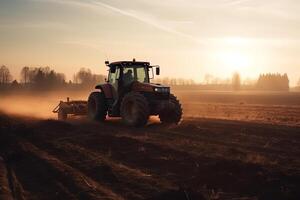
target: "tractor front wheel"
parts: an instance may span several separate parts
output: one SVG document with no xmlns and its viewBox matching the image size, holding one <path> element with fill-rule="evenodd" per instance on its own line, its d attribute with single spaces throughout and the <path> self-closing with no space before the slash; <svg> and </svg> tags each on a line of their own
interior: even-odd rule
<svg viewBox="0 0 300 200">
<path fill-rule="evenodd" d="M 165 108 L 160 111 L 159 116 L 161 122 L 164 123 L 173 123 L 178 124 L 181 120 L 183 112 L 182 109 L 181 105 L 177 97 L 172 94 L 170 94 L 169 100 Z"/>
<path fill-rule="evenodd" d="M 121 116 L 123 120 L 127 125 L 134 126 L 144 126 L 148 121 L 149 116 L 150 112 L 148 102 L 146 98 L 141 94 L 137 92 L 131 92 L 127 94 L 126 94 L 123 99 L 121 105 L 120 112 L 121 110 Z"/>
<path fill-rule="evenodd" d="M 88 100 L 88 117 L 93 120 L 98 121 L 103 121 L 106 119 L 107 111 L 107 106 L 105 97 L 103 93 L 99 92 L 92 92 L 89 97 Z"/>
</svg>

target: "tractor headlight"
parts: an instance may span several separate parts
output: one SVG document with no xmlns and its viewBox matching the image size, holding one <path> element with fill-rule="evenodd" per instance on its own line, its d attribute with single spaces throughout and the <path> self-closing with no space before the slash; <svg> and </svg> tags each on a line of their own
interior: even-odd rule
<svg viewBox="0 0 300 200">
<path fill-rule="evenodd" d="M 156 92 L 163 93 L 169 93 L 170 89 L 169 91 L 169 88 L 160 87 L 158 88 L 154 88 L 155 93 Z"/>
<path fill-rule="evenodd" d="M 154 88 L 154 91 L 157 92 L 161 92 L 161 89 L 163 88 Z"/>
</svg>

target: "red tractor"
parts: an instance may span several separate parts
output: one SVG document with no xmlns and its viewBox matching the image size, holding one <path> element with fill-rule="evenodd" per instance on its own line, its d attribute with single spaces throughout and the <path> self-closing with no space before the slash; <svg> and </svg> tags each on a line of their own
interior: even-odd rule
<svg viewBox="0 0 300 200">
<path fill-rule="evenodd" d="M 67 114 L 76 114 L 77 110 L 79 114 L 86 113 L 90 119 L 98 121 L 104 121 L 107 115 L 110 117 L 121 117 L 126 124 L 133 126 L 142 126 L 146 124 L 150 115 L 158 115 L 162 123 L 173 123 L 178 124 L 182 117 L 182 108 L 180 103 L 174 95 L 170 93 L 170 87 L 164 86 L 160 84 L 151 83 L 150 80 L 154 78 L 154 67 L 157 76 L 160 74 L 160 70 L 159 66 L 151 66 L 149 62 L 134 61 L 121 61 L 110 63 L 107 60 L 105 63 L 109 69 L 108 81 L 104 84 L 98 85 L 95 87 L 96 91 L 92 92 L 89 96 L 86 109 L 82 109 L 82 107 L 74 106 L 72 101 L 68 103 L 60 102 L 68 113 L 58 107 L 55 111 L 58 113 L 58 116 L 67 116 Z M 70 113 L 70 110 L 75 110 L 74 113 Z M 72 104 L 72 106 L 67 106 Z"/>
</svg>

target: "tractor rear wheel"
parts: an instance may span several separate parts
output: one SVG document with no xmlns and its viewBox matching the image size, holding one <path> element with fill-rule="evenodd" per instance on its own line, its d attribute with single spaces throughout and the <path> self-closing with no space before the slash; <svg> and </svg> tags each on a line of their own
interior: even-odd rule
<svg viewBox="0 0 300 200">
<path fill-rule="evenodd" d="M 146 98 L 141 94 L 137 92 L 131 92 L 127 94 L 123 98 L 120 109 L 121 113 L 121 116 L 123 120 L 127 125 L 134 126 L 144 126 L 148 121 L 149 116 L 150 112 L 148 102 Z"/>
<path fill-rule="evenodd" d="M 183 112 L 182 109 L 181 105 L 177 97 L 172 94 L 170 94 L 168 105 L 162 110 L 161 111 L 159 114 L 160 121 L 163 123 L 173 123 L 178 124 L 181 120 Z"/>
<path fill-rule="evenodd" d="M 106 119 L 107 111 L 108 110 L 106 100 L 104 94 L 101 92 L 92 92 L 89 97 L 88 100 L 88 117 L 93 120 L 98 121 L 103 121 Z"/>
</svg>

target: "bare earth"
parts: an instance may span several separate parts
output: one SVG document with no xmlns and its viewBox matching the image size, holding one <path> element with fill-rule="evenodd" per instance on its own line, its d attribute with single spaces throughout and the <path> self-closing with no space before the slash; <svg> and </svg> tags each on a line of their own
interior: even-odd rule
<svg viewBox="0 0 300 200">
<path fill-rule="evenodd" d="M 273 125 L 268 123 L 248 122 L 186 117 L 180 126 L 164 126 L 152 119 L 152 123 L 143 128 L 132 128 L 124 126 L 119 120 L 109 120 L 105 124 L 93 123 L 81 118 L 73 119 L 67 122 L 39 119 L 31 119 L 23 117 L 15 117 L 2 114 L 0 118 L 0 173 L 0 198 L 7 199 L 11 197 L 19 199 L 167 199 L 197 200 L 202 199 L 300 199 L 300 128 L 296 125 Z"/>
<path fill-rule="evenodd" d="M 124 126 L 119 119 L 110 119 L 104 124 L 91 122 L 82 117 L 72 117 L 66 122 L 55 121 L 56 116 L 51 112 L 58 102 L 68 96 L 75 99 L 86 99 L 90 91 L 56 91 L 45 93 L 34 93 L 22 92 L 0 96 L 0 108 L 4 113 L 0 114 L 0 199 L 126 199 L 130 200 L 141 199 L 183 200 L 220 199 L 264 199 L 269 200 L 300 199 L 300 93 L 260 92 L 232 92 L 185 90 L 175 88 L 175 93 L 182 102 L 184 110 L 184 121 L 178 126 L 165 126 L 160 124 L 157 118 L 152 118 L 149 125 L 138 129 Z"/>
</svg>

